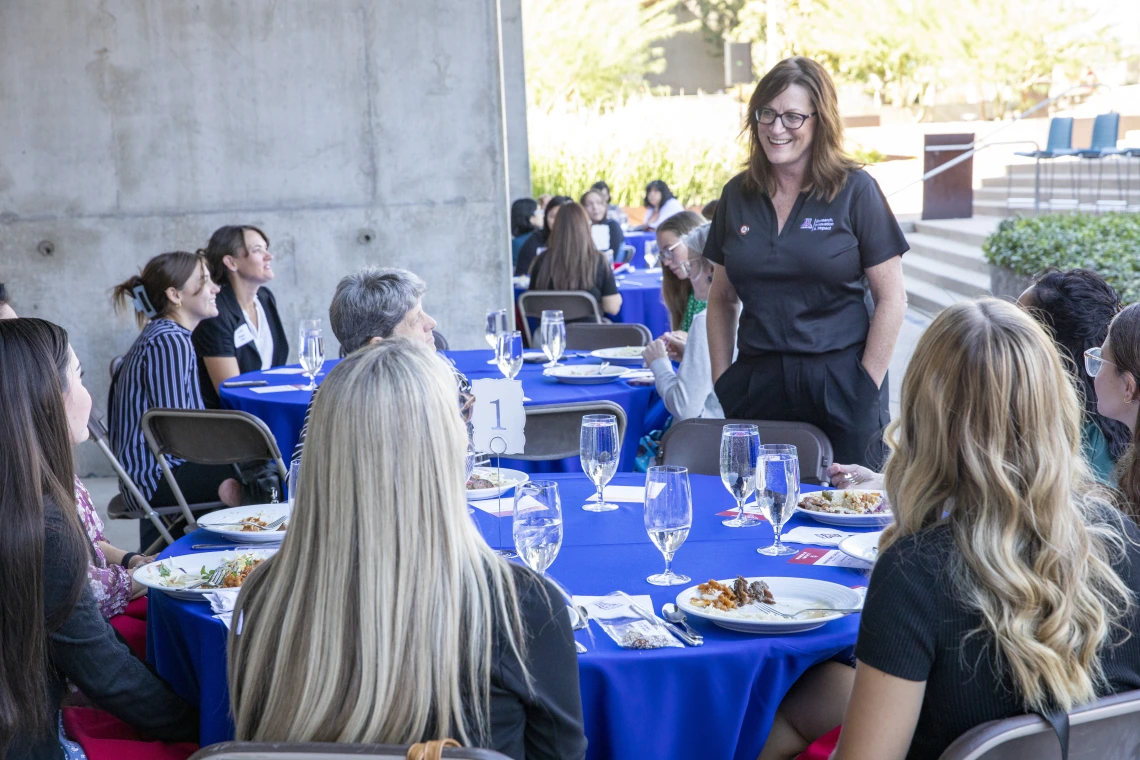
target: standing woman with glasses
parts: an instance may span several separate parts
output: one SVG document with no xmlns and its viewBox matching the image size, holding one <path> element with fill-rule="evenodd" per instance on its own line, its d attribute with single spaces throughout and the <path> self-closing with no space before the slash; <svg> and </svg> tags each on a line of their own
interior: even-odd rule
<svg viewBox="0 0 1140 760">
<path fill-rule="evenodd" d="M 707 323 L 712 379 L 727 418 L 804 421 L 820 427 L 832 441 L 835 461 L 852 462 L 877 469 L 885 454 L 881 434 L 889 418 L 887 371 L 906 309 L 900 254 L 910 249 L 877 183 L 845 153 L 835 88 L 826 70 L 810 58 L 793 57 L 776 64 L 759 83 L 749 103 L 750 156 L 747 169 L 724 186 L 703 256 L 718 265 L 709 295 Z M 732 361 L 734 332 L 740 357 Z M 866 299 L 869 292 L 875 306 L 871 317 Z"/>
</svg>

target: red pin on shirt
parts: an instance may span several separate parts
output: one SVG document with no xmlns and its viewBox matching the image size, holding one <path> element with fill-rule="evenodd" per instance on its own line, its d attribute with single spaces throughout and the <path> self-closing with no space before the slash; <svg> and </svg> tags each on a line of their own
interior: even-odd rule
<svg viewBox="0 0 1140 760">
<path fill-rule="evenodd" d="M 749 231 L 750 228 L 746 225 L 742 225 L 740 228 L 740 235 L 746 235 Z"/>
</svg>

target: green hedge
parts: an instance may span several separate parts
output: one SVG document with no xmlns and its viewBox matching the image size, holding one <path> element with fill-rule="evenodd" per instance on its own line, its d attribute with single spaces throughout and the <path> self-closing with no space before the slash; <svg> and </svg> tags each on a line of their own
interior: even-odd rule
<svg viewBox="0 0 1140 760">
<path fill-rule="evenodd" d="M 1082 267 L 1096 271 L 1119 292 L 1126 304 L 1140 301 L 1140 214 L 1111 213 L 1102 215 L 1077 214 L 1011 218 L 1001 222 L 997 230 L 982 245 L 988 262 L 1023 276 L 1035 276 L 1050 267 L 1065 269 Z"/>
</svg>

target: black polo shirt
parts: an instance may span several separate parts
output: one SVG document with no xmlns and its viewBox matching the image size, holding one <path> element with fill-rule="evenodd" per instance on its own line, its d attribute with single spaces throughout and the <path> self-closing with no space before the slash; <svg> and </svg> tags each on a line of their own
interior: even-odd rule
<svg viewBox="0 0 1140 760">
<path fill-rule="evenodd" d="M 841 350 L 865 343 L 871 321 L 864 301 L 868 293 L 865 270 L 910 250 L 909 246 L 876 181 L 862 169 L 849 172 L 847 183 L 831 202 L 801 192 L 781 232 L 772 203 L 767 193 L 745 193 L 743 172 L 729 181 L 722 191 L 703 256 L 723 266 L 743 305 L 738 336 L 739 355 L 747 357 L 769 352 L 815 354 Z"/>
</svg>

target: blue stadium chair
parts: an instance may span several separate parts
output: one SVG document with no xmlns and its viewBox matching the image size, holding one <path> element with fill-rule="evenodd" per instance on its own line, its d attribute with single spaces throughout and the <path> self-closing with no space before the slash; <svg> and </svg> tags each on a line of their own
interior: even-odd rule
<svg viewBox="0 0 1140 760">
<path fill-rule="evenodd" d="M 1089 148 L 1071 149 L 1064 154 L 1077 157 L 1081 159 L 1099 160 L 1112 156 L 1121 156 L 1126 154 L 1126 150 L 1117 148 L 1120 118 L 1118 113 L 1111 112 L 1097 115 L 1094 121 L 1091 140 Z M 1097 203 L 1098 209 L 1102 204 L 1127 205 L 1127 200 L 1107 201 L 1100 199 L 1104 164 L 1097 163 Z M 1126 197 L 1119 164 L 1116 164 L 1116 178 L 1119 197 L 1123 199 Z M 1089 164 L 1089 177 L 1091 182 L 1092 165 Z"/>
<path fill-rule="evenodd" d="M 1042 159 L 1049 160 L 1064 156 L 1072 156 L 1072 136 L 1074 120 L 1072 117 L 1053 117 L 1050 122 L 1047 144 L 1044 150 L 1037 150 L 1025 152 L 1015 152 L 1014 155 L 1033 158 L 1038 165 Z M 1054 172 L 1051 165 L 1047 164 L 1047 182 L 1050 203 L 1053 199 L 1054 193 Z M 1010 170 L 1007 183 L 1007 198 L 1012 199 L 1012 184 L 1013 174 Z M 1034 198 L 1034 206 L 1039 202 L 1039 189 L 1035 181 Z M 1039 165 L 1035 169 L 1035 174 L 1039 176 Z"/>
</svg>

